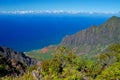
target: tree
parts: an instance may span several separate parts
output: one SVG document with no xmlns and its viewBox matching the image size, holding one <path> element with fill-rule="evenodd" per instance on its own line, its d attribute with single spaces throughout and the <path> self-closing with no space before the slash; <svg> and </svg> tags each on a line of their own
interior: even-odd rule
<svg viewBox="0 0 120 80">
<path fill-rule="evenodd" d="M 101 74 L 97 76 L 96 80 L 120 80 L 120 62 L 116 62 L 110 66 L 104 70 L 103 70 Z"/>
</svg>

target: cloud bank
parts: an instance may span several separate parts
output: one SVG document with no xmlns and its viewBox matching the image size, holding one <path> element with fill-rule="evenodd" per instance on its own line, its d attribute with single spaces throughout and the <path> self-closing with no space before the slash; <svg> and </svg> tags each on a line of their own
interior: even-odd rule
<svg viewBox="0 0 120 80">
<path fill-rule="evenodd" d="M 43 10 L 36 11 L 28 10 L 30 11 L 18 10 L 16 11 L 0 11 L 0 14 L 107 14 L 105 15 L 110 14 L 114 14 L 112 15 L 117 14 L 119 14 L 120 12 L 89 12 L 75 11 L 70 11 L 56 10 L 47 10 L 41 11 Z"/>
</svg>

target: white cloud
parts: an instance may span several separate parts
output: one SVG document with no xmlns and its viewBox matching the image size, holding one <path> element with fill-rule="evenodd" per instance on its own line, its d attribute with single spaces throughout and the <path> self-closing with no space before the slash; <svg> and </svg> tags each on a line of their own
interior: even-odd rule
<svg viewBox="0 0 120 80">
<path fill-rule="evenodd" d="M 90 12 L 76 11 L 71 11 L 57 10 L 43 10 L 31 11 L 33 10 L 26 11 L 18 10 L 16 11 L 0 11 L 0 14 L 45 14 L 43 13 L 48 14 L 64 14 L 62 13 L 71 14 L 118 14 L 118 12 Z"/>
<path fill-rule="evenodd" d="M 1 11 L 0 13 L 5 14 L 30 14 L 35 12 L 33 11 Z"/>
</svg>

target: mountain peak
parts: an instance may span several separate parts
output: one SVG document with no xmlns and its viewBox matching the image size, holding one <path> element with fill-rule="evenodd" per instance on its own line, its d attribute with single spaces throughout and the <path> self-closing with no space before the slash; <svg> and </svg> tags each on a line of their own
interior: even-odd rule
<svg viewBox="0 0 120 80">
<path fill-rule="evenodd" d="M 107 21 L 113 21 L 120 20 L 120 17 L 114 16 L 113 16 Z"/>
<path fill-rule="evenodd" d="M 114 16 L 111 17 L 111 18 L 107 20 L 105 24 L 101 25 L 104 27 L 108 28 L 107 27 L 109 28 L 112 27 L 110 28 L 115 27 L 120 27 L 117 25 L 120 25 L 120 17 Z M 103 26 L 103 25 L 104 25 L 105 26 Z"/>
<path fill-rule="evenodd" d="M 98 27 L 91 27 L 85 30 L 83 30 L 79 32 L 78 33 L 71 36 L 68 36 L 64 38 L 63 39 L 61 43 L 63 45 L 67 47 L 72 46 L 72 48 L 76 47 L 78 48 L 83 47 L 86 49 L 83 49 L 82 53 L 88 50 L 90 50 L 87 52 L 93 51 L 89 49 L 91 48 L 91 49 L 95 49 L 91 47 L 89 48 L 87 47 L 90 46 L 95 46 L 93 47 L 100 46 L 98 47 L 102 46 L 102 48 L 106 45 L 108 45 L 116 43 L 120 43 L 120 35 L 119 37 L 120 33 L 120 18 L 115 16 L 114 16 L 109 19 L 108 20 L 108 21 Z M 78 53 L 80 53 L 79 51 Z"/>
<path fill-rule="evenodd" d="M 118 19 L 120 17 L 114 16 L 112 16 L 111 19 Z"/>
</svg>

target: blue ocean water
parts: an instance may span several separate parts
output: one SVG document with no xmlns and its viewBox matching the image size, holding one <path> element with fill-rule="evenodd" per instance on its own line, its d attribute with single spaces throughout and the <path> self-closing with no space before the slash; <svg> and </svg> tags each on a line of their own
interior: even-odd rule
<svg viewBox="0 0 120 80">
<path fill-rule="evenodd" d="M 0 46 L 4 46 L 12 48 L 18 51 L 28 51 L 36 49 L 39 49 L 47 46 L 53 44 L 59 44 L 64 36 L 73 34 L 79 31 L 87 28 L 93 25 L 99 25 L 105 22 L 109 17 L 101 16 L 89 16 L 71 15 L 0 15 Z"/>
</svg>

